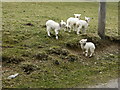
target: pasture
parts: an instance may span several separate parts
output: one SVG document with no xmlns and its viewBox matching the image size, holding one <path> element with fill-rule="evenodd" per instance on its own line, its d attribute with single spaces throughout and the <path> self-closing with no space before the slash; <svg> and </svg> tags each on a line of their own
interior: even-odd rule
<svg viewBox="0 0 120 90">
<path fill-rule="evenodd" d="M 41 2 L 42 3 L 36 2 L 28 2 L 24 3 L 20 2 L 9 3 L 5 2 L 7 3 L 2 3 L 2 29 L 3 27 L 2 34 L 2 63 L 3 73 L 2 78 L 3 84 L 2 84 L 4 88 L 44 88 L 68 88 L 77 87 L 81 88 L 98 83 L 106 82 L 111 79 L 118 77 L 118 45 L 117 41 L 119 41 L 118 37 L 118 3 L 107 3 L 106 24 L 106 34 L 109 38 L 106 40 L 101 40 L 97 34 L 98 20 L 98 11 L 99 3 L 95 2 L 91 3 L 87 3 L 81 2 L 77 3 L 71 2 L 73 3 L 65 3 L 59 2 L 53 3 L 45 2 L 47 3 Z M 59 23 L 61 19 L 62 20 L 66 21 L 69 17 L 73 17 L 73 13 L 80 13 L 83 20 L 85 16 L 92 17 L 87 30 L 87 35 L 81 35 L 83 34 L 78 35 L 73 31 L 69 32 L 62 30 L 58 33 L 59 39 L 57 40 L 55 39 L 55 35 L 54 31 L 51 32 L 53 36 L 49 37 L 47 35 L 45 24 L 47 20 L 51 19 Z M 94 42 L 96 46 L 95 56 L 91 58 L 86 57 L 82 55 L 82 51 L 79 44 L 79 40 L 83 38 L 87 38 L 89 42 L 90 41 Z M 14 74 L 19 72 L 19 76 L 13 79 L 6 79 L 10 75 Z"/>
</svg>

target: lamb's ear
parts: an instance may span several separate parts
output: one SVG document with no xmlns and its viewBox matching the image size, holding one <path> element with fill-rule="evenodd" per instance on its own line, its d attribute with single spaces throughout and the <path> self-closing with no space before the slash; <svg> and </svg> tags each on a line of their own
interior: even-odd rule
<svg viewBox="0 0 120 90">
<path fill-rule="evenodd" d="M 75 17 L 77 14 L 74 14 Z"/>
<path fill-rule="evenodd" d="M 82 15 L 80 14 L 79 14 L 80 16 Z"/>
<path fill-rule="evenodd" d="M 85 15 L 85 20 L 87 20 L 87 17 Z"/>
<path fill-rule="evenodd" d="M 60 21 L 63 22 L 63 20 Z"/>
<path fill-rule="evenodd" d="M 87 39 L 83 39 L 86 41 L 87 41 Z"/>
</svg>

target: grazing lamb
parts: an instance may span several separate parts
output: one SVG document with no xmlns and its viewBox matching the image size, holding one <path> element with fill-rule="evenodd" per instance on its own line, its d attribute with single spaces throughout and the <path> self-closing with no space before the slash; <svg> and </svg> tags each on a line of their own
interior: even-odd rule
<svg viewBox="0 0 120 90">
<path fill-rule="evenodd" d="M 82 39 L 78 42 L 81 44 L 82 51 L 83 49 L 83 54 L 85 54 L 85 56 L 88 56 L 88 51 L 90 51 L 90 56 L 91 58 L 93 54 L 95 49 L 95 45 L 91 42 L 87 42 L 87 39 Z"/>
<path fill-rule="evenodd" d="M 73 17 L 68 18 L 67 21 L 67 26 L 66 24 L 67 28 L 67 30 L 68 28 L 70 33 L 71 31 L 72 27 L 74 31 L 78 31 L 76 29 L 76 22 L 80 20 L 79 19 L 81 15 L 82 14 L 74 14 L 75 18 Z"/>
<path fill-rule="evenodd" d="M 83 28 L 83 33 L 86 33 L 86 30 L 89 24 L 90 18 L 89 17 L 85 17 L 85 20 L 80 20 L 76 22 L 77 32 L 78 35 L 79 33 L 81 28 Z"/>
<path fill-rule="evenodd" d="M 50 30 L 53 29 L 54 29 L 56 35 L 56 39 L 58 39 L 58 33 L 61 28 L 66 27 L 66 23 L 62 21 L 64 20 L 61 20 L 60 24 L 52 20 L 48 20 L 46 23 L 47 31 L 48 36 L 50 36 Z"/>
</svg>

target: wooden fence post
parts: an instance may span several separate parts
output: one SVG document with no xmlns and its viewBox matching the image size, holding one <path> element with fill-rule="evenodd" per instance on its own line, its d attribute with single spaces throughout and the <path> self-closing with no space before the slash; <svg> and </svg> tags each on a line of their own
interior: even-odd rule
<svg viewBox="0 0 120 90">
<path fill-rule="evenodd" d="M 99 15 L 98 20 L 98 35 L 102 38 L 100 39 L 105 39 L 105 28 L 106 14 L 106 2 L 100 2 L 99 5 L 99 13 L 98 17 Z"/>
</svg>

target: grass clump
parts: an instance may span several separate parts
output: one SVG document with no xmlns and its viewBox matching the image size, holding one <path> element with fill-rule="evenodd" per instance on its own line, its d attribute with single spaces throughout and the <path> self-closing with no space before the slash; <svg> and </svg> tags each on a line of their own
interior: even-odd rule
<svg viewBox="0 0 120 90">
<path fill-rule="evenodd" d="M 73 38 L 75 39 L 70 40 L 66 42 L 65 41 L 65 46 L 69 48 L 74 48 L 72 49 L 76 48 L 79 48 L 79 44 L 80 46 L 79 41 L 81 39 L 77 38 Z"/>
<path fill-rule="evenodd" d="M 71 62 L 77 61 L 78 60 L 78 56 L 74 55 L 75 54 L 71 54 L 67 56 L 66 59 Z"/>
<path fill-rule="evenodd" d="M 46 51 L 50 54 L 62 55 L 66 56 L 70 53 L 65 49 L 60 48 L 62 47 L 56 46 L 52 46 L 54 47 L 51 47 Z"/>
<path fill-rule="evenodd" d="M 36 54 L 35 53 L 34 58 L 35 58 L 39 60 L 44 61 L 48 60 L 48 54 L 47 54 L 44 52 L 40 52 Z"/>
<path fill-rule="evenodd" d="M 27 74 L 29 74 L 34 71 L 38 69 L 38 66 L 37 66 L 32 63 L 25 63 L 20 66 L 23 71 Z"/>
<path fill-rule="evenodd" d="M 6 63 L 18 64 L 23 61 L 24 61 L 24 59 L 16 56 L 4 56 L 6 55 L 2 56 L 2 61 Z"/>
</svg>

